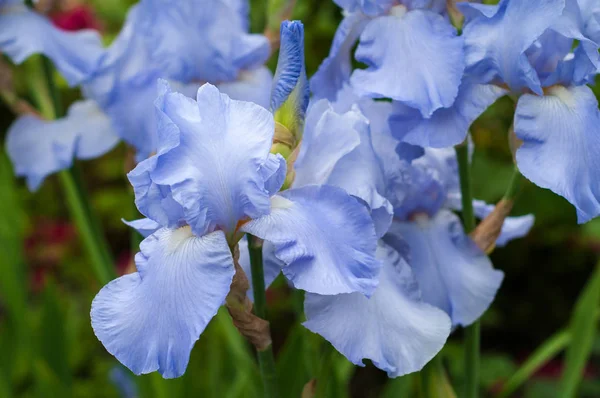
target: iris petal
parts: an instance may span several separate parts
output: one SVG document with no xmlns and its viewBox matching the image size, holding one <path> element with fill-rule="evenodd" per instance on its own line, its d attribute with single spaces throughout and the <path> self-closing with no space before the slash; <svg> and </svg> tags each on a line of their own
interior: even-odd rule
<svg viewBox="0 0 600 398">
<path fill-rule="evenodd" d="M 273 206 L 270 214 L 250 221 L 242 226 L 241 230 L 271 242 L 275 247 L 275 256 L 284 263 L 283 273 L 296 288 L 320 294 L 332 294 L 360 292 L 366 295 L 371 295 L 377 284 L 377 276 L 380 264 L 375 258 L 376 241 L 375 230 L 367 209 L 354 198 L 339 188 L 324 185 L 322 186 L 307 186 L 282 192 L 272 198 Z"/>
<path fill-rule="evenodd" d="M 386 371 L 390 377 L 397 377 L 420 370 L 442 348 L 450 331 L 450 320 L 444 312 L 422 301 L 417 284 L 409 266 L 395 250 L 382 243 L 378 248 L 377 255 L 384 265 L 380 277 L 381 281 L 372 297 L 368 299 L 359 293 L 342 294 L 333 296 L 323 296 L 315 294 L 307 294 L 305 300 L 305 309 L 307 320 L 304 324 L 308 329 L 323 336 L 354 364 L 364 367 L 363 358 L 369 359 L 379 368 Z"/>
<path fill-rule="evenodd" d="M 176 230 L 162 229 L 145 239 L 140 246 L 141 252 L 136 255 L 136 264 L 138 272 L 115 279 L 104 287 L 93 300 L 91 310 L 92 326 L 96 335 L 110 353 L 137 375 L 158 371 L 165 378 L 180 377 L 186 369 L 192 347 L 227 296 L 234 273 L 233 260 L 223 233 L 218 231 L 201 238 L 193 236 L 188 226 Z"/>
<path fill-rule="evenodd" d="M 597 101 L 591 89 L 586 86 L 568 88 L 557 86 L 548 90 L 548 95 L 541 97 L 526 94 L 521 97 L 518 103 L 515 115 L 515 133 L 524 143 L 517 151 L 516 156 L 517 164 L 522 174 L 540 187 L 549 189 L 565 198 L 575 206 L 579 223 L 585 222 L 600 214 L 600 184 L 596 173 L 600 166 L 600 114 Z"/>
</svg>

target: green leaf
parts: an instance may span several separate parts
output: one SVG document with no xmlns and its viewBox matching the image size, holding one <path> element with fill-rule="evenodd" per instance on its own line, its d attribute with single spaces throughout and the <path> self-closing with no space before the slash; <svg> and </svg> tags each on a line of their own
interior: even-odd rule
<svg viewBox="0 0 600 398">
<path fill-rule="evenodd" d="M 409 397 L 414 396 L 415 374 L 409 374 L 404 376 L 392 379 L 389 380 L 386 384 L 381 395 L 381 398 L 388 398 Z"/>
<path fill-rule="evenodd" d="M 569 328 L 572 334 L 572 340 L 576 344 L 571 344 L 568 348 L 566 353 L 565 364 L 559 387 L 559 397 L 567 398 L 574 397 L 578 387 L 583 377 L 583 372 L 592 350 L 594 341 L 597 331 L 597 323 L 595 315 L 596 309 L 600 304 L 600 264 L 599 262 L 578 299 L 571 319 Z"/>
<path fill-rule="evenodd" d="M 502 390 L 498 393 L 497 398 L 505 398 L 510 396 L 526 381 L 538 370 L 559 353 L 567 347 L 571 341 L 571 334 L 567 329 L 556 333 L 549 338 L 536 349 L 513 375 L 506 382 L 503 386 Z"/>
<path fill-rule="evenodd" d="M 289 396 L 300 397 L 305 384 L 309 382 L 314 376 L 307 365 L 304 354 L 306 351 L 310 351 L 308 337 L 308 332 L 302 325 L 298 324 L 291 329 L 286 341 L 279 354 L 277 360 L 277 378 L 282 390 Z"/>
</svg>

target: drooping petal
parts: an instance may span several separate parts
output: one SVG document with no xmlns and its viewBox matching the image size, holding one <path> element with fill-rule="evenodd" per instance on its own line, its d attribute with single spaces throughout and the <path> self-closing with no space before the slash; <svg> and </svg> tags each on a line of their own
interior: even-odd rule
<svg viewBox="0 0 600 398">
<path fill-rule="evenodd" d="M 155 233 L 157 230 L 161 228 L 158 223 L 148 218 L 141 219 L 135 220 L 130 221 L 122 220 L 125 224 L 133 228 L 145 238 Z"/>
<path fill-rule="evenodd" d="M 447 210 L 441 210 L 434 218 L 427 220 L 422 219 L 416 222 L 393 222 L 389 235 L 383 239 L 393 245 L 400 239 L 405 239 L 410 249 L 408 261 L 415 275 L 418 284 L 421 289 L 423 301 L 440 308 L 450 315 L 453 325 L 468 325 L 475 321 L 487 310 L 494 298 L 503 278 L 503 273 L 494 269 L 488 257 L 480 251 L 469 237 L 465 235 L 458 216 Z"/>
<path fill-rule="evenodd" d="M 140 246 L 141 252 L 136 255 L 136 264 L 138 272 L 121 277 L 107 284 L 93 300 L 91 312 L 92 326 L 96 335 L 110 353 L 137 375 L 158 371 L 165 378 L 179 377 L 185 372 L 192 347 L 227 296 L 234 273 L 233 260 L 222 230 L 200 238 L 193 235 L 189 226 L 174 230 L 163 228 L 144 240 Z"/>
<path fill-rule="evenodd" d="M 443 311 L 423 302 L 411 269 L 397 251 L 384 244 L 379 245 L 376 256 L 384 263 L 380 277 L 380 283 L 372 297 L 368 299 L 359 293 L 342 294 L 333 296 L 323 296 L 315 294 L 307 294 L 305 300 L 305 309 L 307 320 L 304 324 L 308 329 L 323 336 L 354 364 L 364 367 L 363 358 L 369 359 L 379 368 L 387 372 L 389 377 L 397 377 L 420 370 L 443 346 L 450 332 L 450 319 Z"/>
<path fill-rule="evenodd" d="M 467 73 L 478 78 L 479 83 L 505 83 L 511 90 L 519 92 L 524 89 L 529 89 L 541 95 L 541 86 L 539 77 L 527 58 L 525 52 L 560 16 L 565 6 L 565 0 L 520 0 L 516 1 L 502 0 L 496 12 L 483 12 L 466 25 L 463 32 L 465 43 L 465 50 Z M 467 3 L 458 3 L 459 8 L 470 7 Z"/>
<path fill-rule="evenodd" d="M 46 18 L 33 11 L 28 10 L 24 4 L 9 5 L 9 9 L 4 12 L 0 11 L 0 51 L 9 56 L 13 62 L 19 64 L 33 54 L 40 53 L 51 59 L 56 67 L 70 84 L 75 86 L 91 75 L 103 54 L 103 49 L 100 36 L 96 31 L 84 30 L 73 32 L 63 31 L 56 27 Z"/>
<path fill-rule="evenodd" d="M 389 120 L 391 131 L 394 136 L 408 143 L 425 147 L 443 148 L 461 143 L 465 138 L 472 123 L 497 99 L 508 92 L 504 89 L 493 85 L 475 84 L 463 81 L 459 89 L 458 95 L 451 107 L 438 109 L 428 118 L 424 118 L 419 111 L 395 100 L 393 113 Z"/>
<path fill-rule="evenodd" d="M 515 114 L 514 129 L 518 138 L 525 142 L 516 152 L 517 165 L 522 174 L 540 187 L 549 189 L 565 198 L 575 206 L 579 222 L 584 223 L 600 214 L 600 182 L 597 171 L 600 167 L 600 114 L 597 101 L 592 91 L 586 86 L 565 88 L 560 86 L 556 86 L 549 89 L 546 96 L 523 95 L 519 100 Z"/>
<path fill-rule="evenodd" d="M 310 113 L 317 112 L 321 114 L 319 122 L 315 123 L 311 120 L 319 116 L 310 114 L 311 123 L 307 125 L 301 147 L 300 154 L 295 164 L 295 173 L 294 188 L 313 184 L 317 185 L 326 184 L 341 188 L 350 194 L 364 201 L 370 210 L 374 221 L 378 236 L 382 236 L 387 231 L 393 214 L 393 210 L 391 205 L 384 195 L 386 186 L 384 170 L 380 161 L 377 156 L 373 147 L 368 121 L 356 107 L 343 114 L 336 113 L 331 106 L 327 107 L 318 104 L 310 108 Z"/>
<path fill-rule="evenodd" d="M 218 84 L 217 87 L 222 93 L 226 94 L 231 98 L 237 100 L 253 102 L 267 109 L 269 108 L 272 75 L 270 71 L 267 67 L 261 67 L 256 69 L 248 71 L 242 71 L 238 76 L 237 80 Z"/>
<path fill-rule="evenodd" d="M 355 43 L 364 29 L 369 20 L 366 16 L 361 13 L 355 13 L 346 16 L 339 25 L 334 37 L 328 57 L 322 63 L 317 71 L 312 77 L 310 81 L 310 89 L 315 99 L 326 98 L 331 101 L 335 101 L 338 93 L 349 80 L 352 70 L 351 52 Z"/>
<path fill-rule="evenodd" d="M 437 109 L 451 106 L 457 95 L 464 68 L 463 39 L 457 35 L 455 28 L 442 16 L 426 10 L 413 10 L 402 16 L 386 16 L 377 18 L 369 22 L 361 36 L 355 56 L 357 60 L 366 64 L 369 68 L 355 70 L 351 78 L 351 84 L 360 95 L 391 98 L 419 110 L 424 117 L 429 117 Z"/>
<path fill-rule="evenodd" d="M 283 21 L 280 28 L 281 44 L 278 61 L 272 88 L 270 104 L 272 112 L 278 111 L 285 104 L 285 109 L 280 110 L 291 114 L 285 116 L 286 120 L 290 119 L 295 121 L 293 126 L 285 125 L 290 129 L 299 128 L 304 123 L 305 113 L 308 106 L 310 92 L 305 69 L 304 48 L 304 28 L 301 22 L 297 21 Z"/>
<path fill-rule="evenodd" d="M 275 247 L 275 256 L 284 263 L 283 273 L 296 288 L 320 294 L 334 294 L 358 292 L 368 295 L 372 294 L 377 284 L 377 275 L 381 264 L 375 259 L 376 241 L 375 230 L 367 209 L 354 198 L 339 188 L 324 185 L 322 186 L 307 186 L 282 192 L 272 198 L 272 208 L 270 214 L 248 222 L 242 226 L 241 230 L 271 242 Z"/>
<path fill-rule="evenodd" d="M 200 236 L 218 227 L 232 233 L 238 221 L 247 217 L 256 218 L 268 213 L 270 205 L 265 176 L 271 176 L 259 171 L 268 160 L 274 129 L 273 117 L 266 109 L 253 103 L 233 100 L 208 83 L 198 90 L 197 101 L 166 89 L 156 102 L 157 114 L 159 118 L 158 154 L 140 163 L 129 175 L 136 192 L 136 203 L 143 214 L 166 226 L 181 226 L 181 211 L 165 214 L 162 202 L 167 199 L 179 205 L 186 223 Z M 159 214 L 153 214 L 156 207 Z"/>
<path fill-rule="evenodd" d="M 17 175 L 26 177 L 29 190 L 36 190 L 48 175 L 70 167 L 74 157 L 81 159 L 89 159 L 101 156 L 118 144 L 119 138 L 112 128 L 110 119 L 103 113 L 93 101 L 88 100 L 76 102 L 70 107 L 67 115 L 62 119 L 51 121 L 45 121 L 33 116 L 22 116 L 9 129 L 6 141 L 7 150 L 15 169 Z"/>
<path fill-rule="evenodd" d="M 274 248 L 272 244 L 265 241 L 263 244 L 263 267 L 265 288 L 268 288 L 273 282 L 279 274 L 283 265 L 281 263 L 273 254 Z M 250 281 L 248 292 L 247 290 L 247 295 L 250 300 L 254 301 L 254 291 L 252 281 L 252 272 L 248 247 L 248 241 L 245 235 L 238 243 L 240 252 L 239 263 Z"/>
<path fill-rule="evenodd" d="M 507 217 L 504 222 L 499 236 L 496 241 L 496 245 L 500 247 L 504 246 L 512 240 L 525 237 L 533 226 L 535 220 L 534 215 L 530 214 L 528 215 L 513 217 Z M 473 200 L 473 205 L 475 216 L 480 219 L 485 219 L 494 209 L 496 205 L 488 204 L 481 200 Z"/>
</svg>

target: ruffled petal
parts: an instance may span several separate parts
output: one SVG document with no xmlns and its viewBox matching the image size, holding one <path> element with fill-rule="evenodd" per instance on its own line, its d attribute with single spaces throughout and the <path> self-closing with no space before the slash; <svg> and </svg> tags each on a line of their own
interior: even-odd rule
<svg viewBox="0 0 600 398">
<path fill-rule="evenodd" d="M 283 265 L 274 255 L 274 248 L 272 244 L 268 242 L 263 242 L 263 267 L 265 288 L 269 287 L 280 273 Z M 254 301 L 254 296 L 252 280 L 252 272 L 247 238 L 245 235 L 238 243 L 240 252 L 239 263 L 249 280 L 249 288 L 247 292 L 247 295 L 250 300 Z"/>
<path fill-rule="evenodd" d="M 517 137 L 525 142 L 516 152 L 517 164 L 522 174 L 540 187 L 549 189 L 564 197 L 576 207 L 579 223 L 585 222 L 600 214 L 600 182 L 597 171 L 600 167 L 600 114 L 597 101 L 592 91 L 586 86 L 566 88 L 559 86 L 548 89 L 548 95 L 541 97 L 526 94 L 521 97 L 517 106 L 514 125 Z"/>
<path fill-rule="evenodd" d="M 190 225 L 195 234 L 202 235 L 217 228 L 233 233 L 239 220 L 259 217 L 270 212 L 269 193 L 266 186 L 265 174 L 259 171 L 268 160 L 274 129 L 273 117 L 266 109 L 253 103 L 233 100 L 208 83 L 199 88 L 196 101 L 165 88 L 165 93 L 155 102 L 159 119 L 158 154 L 140 163 L 129 175 L 136 194 L 136 203 L 141 213 L 165 226 L 171 227 L 181 225 L 182 215 L 180 211 L 166 212 L 162 202 L 167 199 L 180 205 L 185 223 Z M 155 196 L 152 192 L 161 193 Z"/>
<path fill-rule="evenodd" d="M 393 245 L 400 239 L 404 239 L 408 244 L 410 251 L 409 262 L 421 289 L 423 301 L 440 308 L 450 315 L 453 325 L 469 325 L 479 318 L 487 310 L 494 298 L 503 278 L 503 273 L 494 269 L 488 257 L 478 249 L 471 239 L 465 235 L 458 216 L 447 210 L 441 210 L 433 219 L 414 222 L 403 222 L 393 223 L 389 235 L 389 242 Z M 388 241 L 388 235 L 383 239 Z"/>
<path fill-rule="evenodd" d="M 9 56 L 15 63 L 19 64 L 33 54 L 40 53 L 51 59 L 56 67 L 65 78 L 70 85 L 77 85 L 91 75 L 104 53 L 100 36 L 96 31 L 88 30 L 82 30 L 75 32 L 63 31 L 56 27 L 45 17 L 27 9 L 24 4 L 10 6 L 9 10 L 0 13 L 0 51 Z"/>
<path fill-rule="evenodd" d="M 467 24 L 463 31 L 467 69 L 467 73 L 477 77 L 479 83 L 506 83 L 511 90 L 519 92 L 524 89 L 529 89 L 538 94 L 542 93 L 540 80 L 534 68 L 529 61 L 525 53 L 528 48 L 559 18 L 564 8 L 564 0 L 524 0 L 514 1 L 502 0 L 496 12 L 483 12 Z M 472 7 L 463 3 L 458 3 L 459 7 Z"/>
<path fill-rule="evenodd" d="M 237 100 L 253 102 L 267 109 L 269 108 L 272 75 L 270 71 L 267 67 L 261 67 L 256 69 L 248 71 L 242 71 L 238 76 L 237 80 L 218 84 L 217 87 L 222 93 L 226 94 L 231 98 Z"/>
<path fill-rule="evenodd" d="M 493 85 L 475 84 L 463 81 L 459 89 L 458 95 L 451 107 L 438 109 L 428 118 L 424 118 L 419 111 L 395 100 L 393 113 L 389 120 L 391 131 L 394 136 L 408 143 L 425 147 L 443 148 L 461 143 L 465 138 L 469 128 L 474 121 L 491 105 L 500 97 L 506 94 L 507 90 Z"/>
<path fill-rule="evenodd" d="M 451 106 L 457 95 L 464 68 L 463 40 L 452 25 L 441 16 L 430 11 L 417 10 L 406 13 L 403 17 L 393 16 L 380 17 L 369 22 L 361 36 L 355 56 L 357 60 L 366 64 L 369 68 L 355 70 L 351 78 L 351 83 L 359 95 L 391 98 L 419 110 L 424 117 L 429 117 L 437 109 Z"/>
<path fill-rule="evenodd" d="M 148 218 L 139 219 L 131 221 L 127 221 L 123 219 L 123 223 L 133 228 L 145 238 L 155 233 L 157 230 L 161 228 L 158 223 Z"/>
<path fill-rule="evenodd" d="M 280 28 L 281 44 L 278 61 L 271 94 L 270 106 L 272 111 L 276 111 L 287 102 L 286 108 L 289 108 L 288 112 L 291 112 L 291 116 L 296 122 L 301 124 L 304 122 L 305 114 L 308 105 L 310 92 L 305 69 L 304 48 L 304 28 L 301 22 L 297 21 L 283 21 Z M 285 126 L 289 128 L 292 126 Z"/>
<path fill-rule="evenodd" d="M 302 143 L 300 154 L 295 164 L 295 173 L 294 188 L 313 184 L 317 185 L 326 184 L 341 188 L 350 194 L 364 201 L 371 211 L 378 236 L 382 236 L 387 230 L 391 222 L 393 210 L 391 205 L 384 195 L 386 186 L 384 170 L 373 148 L 369 126 L 369 122 L 356 107 L 343 114 L 338 114 L 332 108 L 319 104 L 312 107 L 310 113 L 319 112 L 321 116 L 319 122 L 315 123 L 311 120 L 319 116 L 310 115 L 311 122 L 307 127 Z"/>
<path fill-rule="evenodd" d="M 70 107 L 66 117 L 52 121 L 45 121 L 33 116 L 21 116 L 9 129 L 6 140 L 7 150 L 15 169 L 17 175 L 26 177 L 28 186 L 31 191 L 38 189 L 45 177 L 55 172 L 69 168 L 72 164 L 73 158 L 88 159 L 99 157 L 114 147 L 118 143 L 119 138 L 112 128 L 110 120 L 98 107 L 94 101 L 77 101 Z"/>
<path fill-rule="evenodd" d="M 379 368 L 387 372 L 389 377 L 397 377 L 420 370 L 443 346 L 450 332 L 450 319 L 444 312 L 422 301 L 411 269 L 398 252 L 385 244 L 381 244 L 377 251 L 377 257 L 384 263 L 380 278 L 380 283 L 372 297 L 368 299 L 359 293 L 343 294 L 332 296 L 323 296 L 315 294 L 307 294 L 305 300 L 305 309 L 307 320 L 304 324 L 308 329 L 321 335 L 354 364 L 364 367 L 363 358 L 369 359 Z"/>
<path fill-rule="evenodd" d="M 355 13 L 345 16 L 338 27 L 334 37 L 328 57 L 324 60 L 317 71 L 310 80 L 310 89 L 315 99 L 326 98 L 331 101 L 335 101 L 338 93 L 349 80 L 352 70 L 352 65 L 351 52 L 355 43 L 363 31 L 369 20 L 363 13 Z"/>
<path fill-rule="evenodd" d="M 354 198 L 339 188 L 324 185 L 322 186 L 307 186 L 282 192 L 272 198 L 272 209 L 269 215 L 250 221 L 242 226 L 241 230 L 271 242 L 275 247 L 275 256 L 284 263 L 283 273 L 296 288 L 320 294 L 333 294 L 359 292 L 368 295 L 372 294 L 377 284 L 377 275 L 381 264 L 375 259 L 376 241 L 375 230 L 367 209 Z"/>
<path fill-rule="evenodd" d="M 192 235 L 190 227 L 184 227 L 176 230 L 162 229 L 145 239 L 140 246 L 141 252 L 136 255 L 136 264 L 138 272 L 121 277 L 107 284 L 93 300 L 91 312 L 92 326 L 96 335 L 110 353 L 137 375 L 157 371 L 165 378 L 179 377 L 185 372 L 192 347 L 224 301 L 229 291 L 234 272 L 233 260 L 223 232 L 218 231 L 200 238 Z"/>
</svg>

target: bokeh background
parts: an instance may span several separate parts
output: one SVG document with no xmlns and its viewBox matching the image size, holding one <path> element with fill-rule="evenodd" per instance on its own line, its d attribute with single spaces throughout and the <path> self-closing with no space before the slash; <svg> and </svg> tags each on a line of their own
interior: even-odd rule
<svg viewBox="0 0 600 398">
<path fill-rule="evenodd" d="M 135 377 L 104 350 L 93 334 L 89 320 L 90 303 L 99 288 L 71 222 L 56 177 L 50 177 L 38 192 L 30 193 L 21 180 L 16 180 L 3 148 L 0 152 L 0 397 L 252 397 L 261 395 L 260 377 L 251 347 L 239 336 L 226 312 L 220 312 L 196 345 L 185 377 L 167 382 L 157 374 Z M 529 236 L 491 253 L 493 264 L 507 275 L 493 306 L 482 319 L 482 351 L 481 382 L 482 396 L 496 396 L 502 385 L 542 342 L 568 325 L 574 304 L 600 256 L 600 218 L 578 227 L 574 210 L 564 199 L 524 181 L 513 214 L 535 213 L 536 223 Z M 363 368 L 353 367 L 326 342 L 300 326 L 302 295 L 289 289 L 283 280 L 277 280 L 267 294 L 268 306 L 283 397 L 300 397 L 305 383 L 317 377 L 317 397 L 418 397 L 417 378 L 412 376 L 391 380 L 370 364 Z M 129 185 L 125 177 L 127 149 L 122 145 L 98 160 L 76 164 L 107 238 L 119 275 L 132 268 L 132 233 L 120 220 L 137 218 Z M 474 124 L 472 131 L 476 149 L 473 160 L 475 197 L 493 203 L 502 197 L 514 169 L 507 136 L 515 106 L 509 98 L 500 99 Z M 120 29 L 131 1 L 116 0 L 63 1 L 51 16 L 64 29 L 98 28 L 109 44 Z M 307 70 L 311 76 L 327 54 L 342 11 L 329 0 L 298 0 L 293 16 L 305 23 Z M 564 358 L 560 353 L 535 373 L 513 397 L 554 397 Z M 462 365 L 461 330 L 455 331 L 441 354 L 452 384 L 460 386 Z M 596 339 L 579 397 L 600 397 L 600 337 Z M 27 99 L 27 64 L 13 70 L 13 83 L 18 93 Z M 253 29 L 264 24 L 264 0 L 255 0 L 251 15 Z M 15 116 L 0 103 L 0 141 Z M 80 97 L 78 91 L 63 84 L 59 86 L 65 105 Z M 272 68 L 277 58 L 275 53 L 270 62 Z"/>
</svg>

